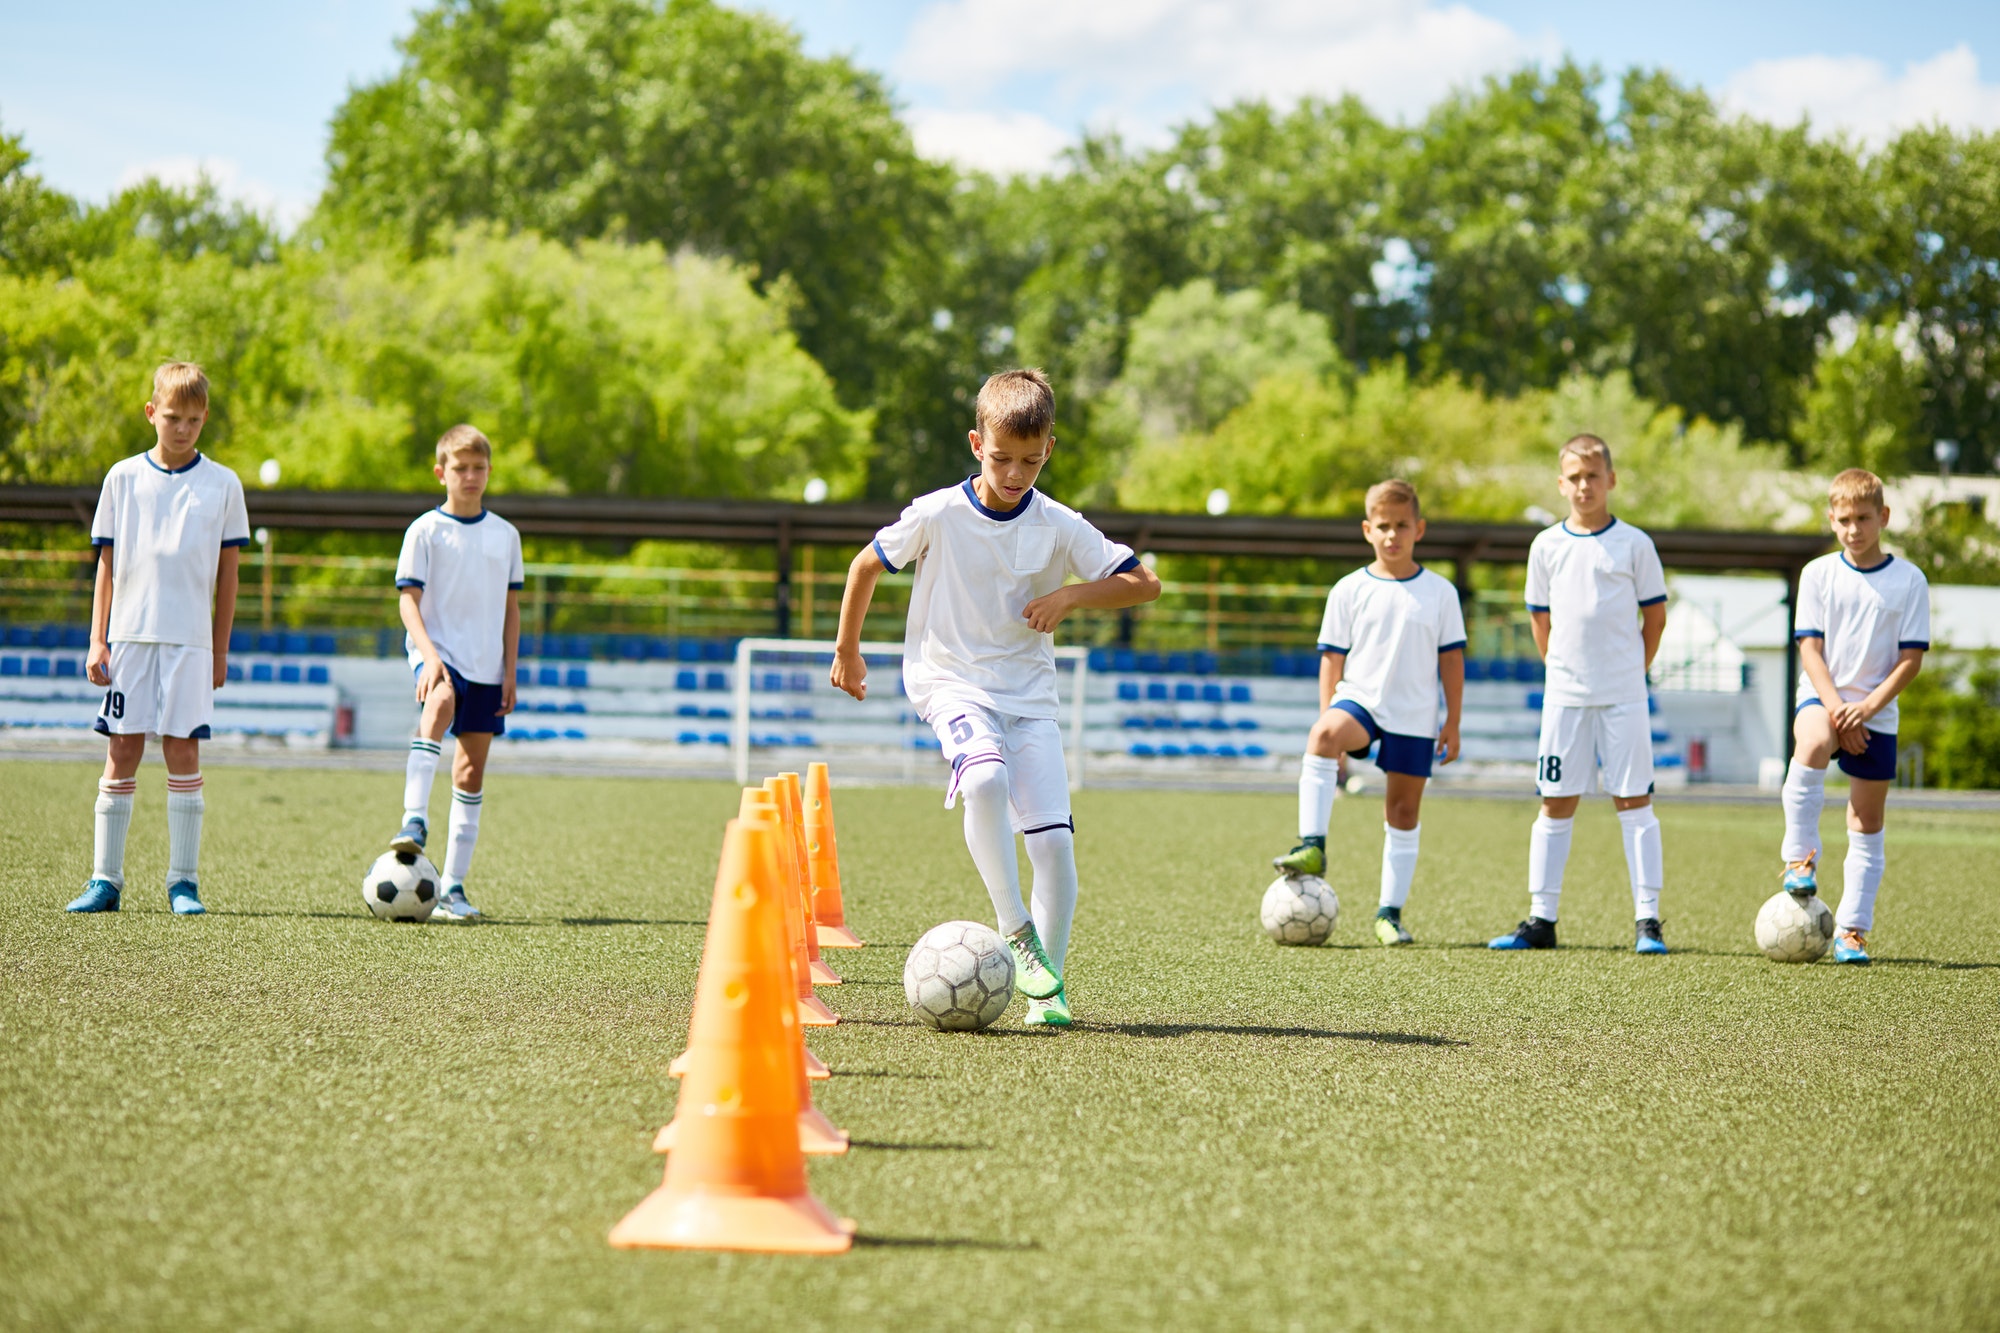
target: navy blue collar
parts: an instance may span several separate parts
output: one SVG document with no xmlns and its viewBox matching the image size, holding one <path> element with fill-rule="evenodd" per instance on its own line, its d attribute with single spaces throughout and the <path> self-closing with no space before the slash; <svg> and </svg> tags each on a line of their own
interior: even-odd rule
<svg viewBox="0 0 2000 1333">
<path fill-rule="evenodd" d="M 464 517 L 452 514 L 441 505 L 436 510 L 440 515 L 462 524 L 473 524 L 482 521 L 489 511 L 482 509 L 478 515 L 471 517 Z"/>
<path fill-rule="evenodd" d="M 1601 528 L 1593 531 L 1580 533 L 1568 528 L 1566 519 L 1561 520 L 1558 525 L 1565 534 L 1574 537 L 1598 537 L 1609 530 L 1619 522 L 1614 516 Z"/>
<path fill-rule="evenodd" d="M 1864 569 L 1854 564 L 1843 550 L 1839 555 L 1841 561 L 1851 569 L 1864 574 L 1872 574 L 1888 567 L 1895 559 L 1894 555 L 1885 554 L 1881 562 L 1874 566 Z"/>
<path fill-rule="evenodd" d="M 143 456 L 149 464 L 158 471 L 171 475 L 187 472 L 199 464 L 204 456 L 197 450 L 193 459 L 188 463 L 177 468 L 169 468 L 163 467 L 156 461 L 151 458 L 150 449 Z"/>
<path fill-rule="evenodd" d="M 962 490 L 977 512 L 990 519 L 1003 522 L 1017 519 L 1027 511 L 1036 495 L 1035 489 L 1031 487 L 1027 490 L 1014 508 L 1006 511 L 994 510 L 984 505 L 979 499 L 973 484 L 973 478 L 969 477 L 962 485 Z"/>
<path fill-rule="evenodd" d="M 1394 582 L 1398 583 L 1411 581 L 1421 576 L 1425 571 L 1424 567 L 1419 564 L 1415 571 L 1410 576 L 1400 579 L 1395 579 L 1375 574 L 1368 567 L 1364 566 L 1362 572 L 1379 581 Z"/>
</svg>

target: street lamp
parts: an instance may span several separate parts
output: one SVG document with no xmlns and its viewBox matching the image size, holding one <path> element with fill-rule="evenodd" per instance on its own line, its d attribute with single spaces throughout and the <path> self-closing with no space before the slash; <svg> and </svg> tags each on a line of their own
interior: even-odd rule
<svg viewBox="0 0 2000 1333">
<path fill-rule="evenodd" d="M 825 501 L 829 493 L 829 485 L 823 478 L 813 477 L 805 483 L 803 494 L 804 501 L 809 504 L 818 504 Z"/>
<path fill-rule="evenodd" d="M 1941 483 L 1948 485 L 1952 466 L 1958 461 L 1961 452 L 1959 442 L 1952 439 L 1936 439 L 1933 445 L 1933 455 L 1939 466 Z"/>
<path fill-rule="evenodd" d="M 274 487 L 280 479 L 282 469 L 277 459 L 267 459 L 259 466 L 258 475 L 260 483 L 267 488 Z"/>
<path fill-rule="evenodd" d="M 1206 512 L 1212 516 L 1224 516 L 1230 509 L 1230 496 L 1227 490 L 1222 488 L 1215 488 L 1208 493 L 1205 504 Z"/>
</svg>

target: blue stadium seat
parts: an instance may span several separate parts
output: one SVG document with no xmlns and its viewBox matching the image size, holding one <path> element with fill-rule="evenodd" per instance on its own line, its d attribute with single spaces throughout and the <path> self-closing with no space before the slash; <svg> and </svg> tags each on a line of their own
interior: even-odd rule
<svg viewBox="0 0 2000 1333">
<path fill-rule="evenodd" d="M 1526 708 L 1535 711 L 1541 711 L 1544 703 L 1544 691 L 1538 690 L 1528 691 L 1526 698 Z"/>
<path fill-rule="evenodd" d="M 53 661 L 53 675 L 58 678 L 73 678 L 79 676 L 79 664 L 75 658 L 60 658 Z"/>
<path fill-rule="evenodd" d="M 1116 690 L 1116 696 L 1120 701 L 1135 702 L 1141 698 L 1141 690 L 1137 681 L 1122 680 L 1117 683 Z"/>
<path fill-rule="evenodd" d="M 1174 744 L 1163 744 L 1158 749 L 1158 754 L 1162 757 L 1181 757 L 1184 752 L 1181 746 Z"/>
<path fill-rule="evenodd" d="M 1145 690 L 1146 698 L 1150 701 L 1167 701 L 1170 697 L 1170 692 L 1167 682 L 1157 680 L 1147 682 Z"/>
<path fill-rule="evenodd" d="M 517 665 L 516 672 L 516 682 L 517 686 L 527 685 L 532 683 L 533 676 L 530 668 L 524 665 Z"/>
<path fill-rule="evenodd" d="M 707 738 L 709 743 L 714 744 L 727 745 L 731 743 L 730 733 L 717 731 L 708 733 Z"/>
<path fill-rule="evenodd" d="M 1514 681 L 1521 683 L 1533 683 L 1541 679 L 1540 664 L 1529 659 L 1518 659 L 1512 663 Z"/>
<path fill-rule="evenodd" d="M 544 664 L 538 667 L 536 674 L 536 684 L 545 687 L 556 687 L 561 685 L 561 669 L 554 666 Z"/>
<path fill-rule="evenodd" d="M 544 700 L 523 708 L 521 711 L 526 712 L 545 713 L 552 714 L 558 711 L 558 706 L 552 701 Z"/>
<path fill-rule="evenodd" d="M 1238 718 L 1231 724 L 1234 729 L 1240 731 L 1254 731 L 1259 729 L 1260 723 L 1255 718 Z"/>
<path fill-rule="evenodd" d="M 1198 691 L 1194 682 L 1182 681 L 1174 683 L 1173 692 L 1174 699 L 1178 702 L 1194 702 L 1198 697 Z"/>
<path fill-rule="evenodd" d="M 1677 768 L 1683 766 L 1685 762 L 1684 757 L 1678 754 L 1669 754 L 1656 756 L 1653 762 L 1656 767 L 1663 768 Z"/>
<path fill-rule="evenodd" d="M 1205 676 L 1216 674 L 1220 662 L 1215 654 L 1205 651 L 1197 651 L 1191 655 L 1191 668 L 1194 674 Z"/>
<path fill-rule="evenodd" d="M 735 658 L 735 645 L 733 641 L 725 640 L 710 640 L 703 643 L 702 647 L 703 661 L 729 661 Z"/>
<path fill-rule="evenodd" d="M 682 731 L 677 734 L 676 739 L 678 743 L 684 745 L 697 744 L 702 741 L 702 733 L 695 731 Z"/>
<path fill-rule="evenodd" d="M 714 692 L 725 691 L 729 688 L 729 683 L 725 672 L 712 670 L 705 673 L 702 688 L 706 691 Z"/>
<path fill-rule="evenodd" d="M 812 720 L 814 716 L 813 710 L 809 707 L 801 706 L 792 709 L 789 716 L 793 720 Z"/>
<path fill-rule="evenodd" d="M 1669 732 L 1663 730 L 1653 730 L 1651 733 L 1651 739 L 1653 743 L 1658 744 L 1667 742 L 1670 738 Z"/>
<path fill-rule="evenodd" d="M 1091 672 L 1104 672 L 1112 670 L 1113 655 L 1110 649 L 1099 647 L 1090 649 L 1087 655 L 1087 659 Z"/>
<path fill-rule="evenodd" d="M 1228 732 L 1231 728 L 1231 724 L 1223 718 L 1218 717 L 1207 720 L 1206 729 L 1213 732 Z"/>
<path fill-rule="evenodd" d="M 303 655 L 310 651 L 310 639 L 306 634 L 295 632 L 287 632 L 283 637 L 283 653 L 295 655 Z"/>
<path fill-rule="evenodd" d="M 783 677 L 781 673 L 767 672 L 757 676 L 754 688 L 766 692 L 774 692 L 781 691 L 784 687 Z"/>
<path fill-rule="evenodd" d="M 321 634 L 310 635 L 308 651 L 314 655 L 330 656 L 338 652 L 337 640 L 332 634 Z"/>
<path fill-rule="evenodd" d="M 690 704 L 682 704 L 676 710 L 676 716 L 690 718 L 698 718 L 702 716 L 702 710 L 697 706 Z"/>
<path fill-rule="evenodd" d="M 1133 730 L 1145 730 L 1149 726 L 1147 719 L 1141 716 L 1128 716 L 1120 723 L 1124 729 Z"/>
<path fill-rule="evenodd" d="M 699 672 L 684 669 L 676 672 L 675 679 L 675 689 L 685 691 L 697 691 L 700 687 Z"/>
<path fill-rule="evenodd" d="M 1196 731 L 1205 729 L 1207 724 L 1204 720 L 1193 718 L 1178 719 L 1178 729 L 1188 731 Z"/>
<path fill-rule="evenodd" d="M 279 666 L 278 678 L 281 683 L 294 684 L 302 683 L 302 668 L 297 664 L 287 663 Z"/>
<path fill-rule="evenodd" d="M 1228 688 L 1228 702 L 1235 704 L 1248 704 L 1252 702 L 1252 689 L 1247 683 L 1233 683 Z"/>
<path fill-rule="evenodd" d="M 1251 744 L 1243 747 L 1243 756 L 1249 758 L 1258 758 L 1265 757 L 1268 752 L 1262 745 Z"/>
<path fill-rule="evenodd" d="M 813 738 L 810 734 L 802 733 L 796 733 L 792 735 L 790 743 L 795 747 L 808 748 L 814 744 Z"/>
<path fill-rule="evenodd" d="M 1112 652 L 1113 670 L 1126 673 L 1138 670 L 1137 655 L 1133 650 L 1126 648 L 1118 648 Z"/>
<path fill-rule="evenodd" d="M 34 646 L 51 649 L 61 646 L 62 642 L 62 627 L 55 625 L 45 625 L 38 630 L 34 639 Z"/>
<path fill-rule="evenodd" d="M 283 652 L 283 635 L 275 633 L 266 632 L 257 634 L 256 647 L 257 652 L 267 654 L 278 654 Z"/>
<path fill-rule="evenodd" d="M 1223 687 L 1218 683 L 1202 683 L 1199 690 L 1199 696 L 1202 702 L 1221 704 L 1225 698 Z"/>
<path fill-rule="evenodd" d="M 1171 674 L 1186 674 L 1190 673 L 1192 666 L 1190 655 L 1185 652 L 1168 653 L 1165 670 Z"/>
<path fill-rule="evenodd" d="M 249 631 L 235 628 L 231 633 L 229 641 L 229 650 L 232 654 L 241 653 L 246 653 L 252 650 L 253 637 Z"/>
<path fill-rule="evenodd" d="M 703 715 L 709 720 L 728 720 L 730 716 L 729 710 L 721 707 L 709 707 Z"/>
<path fill-rule="evenodd" d="M 698 662 L 702 660 L 702 646 L 699 641 L 682 639 L 674 647 L 674 656 L 678 661 L 687 662 Z"/>
<path fill-rule="evenodd" d="M 1164 661 L 1159 653 L 1140 653 L 1137 658 L 1137 671 L 1148 674 L 1160 674 L 1165 670 Z"/>
<path fill-rule="evenodd" d="M 232 662 L 227 665 L 226 674 L 227 681 L 239 682 L 244 679 L 244 668 L 240 663 Z M 6 674 L 4 670 L 0 670 L 0 674 Z"/>
<path fill-rule="evenodd" d="M 564 683 L 567 688 L 581 689 L 589 687 L 589 674 L 587 669 L 582 667 L 573 667 L 566 670 L 564 674 Z"/>
<path fill-rule="evenodd" d="M 1152 721 L 1153 729 L 1171 731 L 1176 729 L 1178 724 L 1176 719 L 1170 716 L 1155 716 Z"/>
<path fill-rule="evenodd" d="M 787 679 L 787 689 L 791 692 L 800 693 L 809 692 L 812 687 L 812 678 L 808 672 L 789 672 Z"/>
<path fill-rule="evenodd" d="M 586 739 L 586 733 L 582 730 L 574 727 L 564 729 L 561 734 L 564 739 L 581 741 Z"/>
<path fill-rule="evenodd" d="M 23 674 L 23 662 L 21 657 L 13 655 L 0 656 L 0 676 L 16 677 Z"/>
<path fill-rule="evenodd" d="M 274 678 L 274 668 L 272 664 L 267 662 L 259 662 L 253 664 L 251 668 L 251 681 L 256 682 L 271 682 Z"/>
<path fill-rule="evenodd" d="M 323 664 L 315 664 L 307 668 L 307 683 L 315 685 L 325 685 L 330 683 L 330 668 Z"/>
<path fill-rule="evenodd" d="M 1236 758 L 1239 752 L 1234 745 L 1222 744 L 1214 747 L 1213 754 L 1222 758 Z"/>
<path fill-rule="evenodd" d="M 1134 743 L 1128 747 L 1128 755 L 1137 758 L 1149 758 L 1154 756 L 1156 752 L 1152 745 L 1144 743 Z"/>
</svg>

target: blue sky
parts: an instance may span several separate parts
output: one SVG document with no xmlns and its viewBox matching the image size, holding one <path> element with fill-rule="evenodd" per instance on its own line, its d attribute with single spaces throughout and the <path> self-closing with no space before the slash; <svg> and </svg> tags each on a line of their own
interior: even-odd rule
<svg viewBox="0 0 2000 1333">
<path fill-rule="evenodd" d="M 1932 120 L 2000 130 L 2000 5 L 1917 0 L 1898 5 L 1837 0 L 1685 0 L 1673 6 L 1515 0 L 762 0 L 757 6 L 797 26 L 814 54 L 843 52 L 890 78 L 925 152 L 993 169 L 1042 170 L 1083 127 L 1114 128 L 1144 143 L 1220 101 L 1356 92 L 1385 114 L 1412 117 L 1451 88 L 1521 63 L 1572 55 L 1615 71 L 1634 64 L 1664 65 L 1745 111 L 1878 141 L 1903 125 Z M 351 84 L 381 77 L 397 63 L 392 41 L 409 27 L 410 0 L 182 0 L 165 35 L 158 5 L 106 0 L 58 4 L 0 1 L 0 126 L 25 135 L 40 171 L 58 187 L 96 199 L 147 173 L 184 180 L 205 169 L 229 191 L 288 220 L 301 215 L 320 188 L 325 124 Z"/>
</svg>

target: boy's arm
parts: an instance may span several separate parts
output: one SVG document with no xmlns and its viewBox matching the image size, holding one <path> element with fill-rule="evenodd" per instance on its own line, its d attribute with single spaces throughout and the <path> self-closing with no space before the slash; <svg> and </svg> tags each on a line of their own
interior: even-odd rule
<svg viewBox="0 0 2000 1333">
<path fill-rule="evenodd" d="M 86 673 L 89 680 L 99 686 L 109 686 L 108 661 L 108 625 L 114 591 L 114 546 L 108 543 L 98 547 L 99 558 L 94 587 L 89 649 L 87 654 Z"/>
<path fill-rule="evenodd" d="M 1331 703 L 1338 685 L 1344 676 L 1345 651 L 1323 649 L 1321 653 L 1319 678 L 1320 712 L 1324 713 Z"/>
<path fill-rule="evenodd" d="M 517 696 L 516 672 L 520 619 L 519 590 L 511 588 L 507 591 L 503 633 L 502 701 L 498 713 L 503 716 L 512 712 L 515 708 Z"/>
<path fill-rule="evenodd" d="M 858 700 L 865 700 L 867 669 L 859 648 L 863 625 L 878 580 L 887 570 L 872 544 L 860 551 L 851 563 L 842 598 L 834 658 L 830 671 L 830 684 Z"/>
<path fill-rule="evenodd" d="M 1453 648 L 1439 653 L 1438 669 L 1446 704 L 1446 716 L 1438 737 L 1443 763 L 1453 762 L 1458 756 L 1460 745 L 1460 724 L 1463 694 L 1465 653 L 1463 648 Z"/>
<path fill-rule="evenodd" d="M 1856 711 L 1856 726 L 1862 725 L 1885 709 L 1920 672 L 1925 650 L 1916 648 L 1900 649 L 1896 663 L 1887 677 L 1861 701 L 1846 705 L 1848 709 Z"/>
<path fill-rule="evenodd" d="M 217 689 L 223 688 L 227 679 L 227 659 L 239 586 L 240 547 L 227 545 L 221 548 L 218 560 L 212 631 L 213 686 Z"/>
<path fill-rule="evenodd" d="M 432 688 L 447 678 L 445 666 L 424 625 L 421 610 L 422 588 L 417 585 L 400 589 L 399 608 L 401 620 L 424 662 L 424 666 L 417 679 L 415 694 L 418 702 L 424 702 Z M 507 679 L 512 682 L 511 671 Z"/>
<path fill-rule="evenodd" d="M 1546 610 L 1531 610 L 1530 615 L 1532 636 L 1540 657 L 1546 661 L 1550 640 L 1550 612 Z M 1657 647 L 1657 635 L 1652 646 Z M 1648 661 L 1650 663 L 1651 652 L 1649 648 Z"/>
<path fill-rule="evenodd" d="M 1649 673 L 1662 639 L 1667 617 L 1667 605 L 1663 601 L 1641 606 L 1641 611 L 1645 669 Z"/>
<path fill-rule="evenodd" d="M 1051 633 L 1073 611 L 1084 608 L 1103 610 L 1122 609 L 1154 601 L 1160 595 L 1161 585 L 1153 571 L 1140 563 L 1131 568 L 1091 582 L 1070 584 L 1029 602 L 1023 611 L 1023 617 L 1036 632 Z"/>
</svg>

